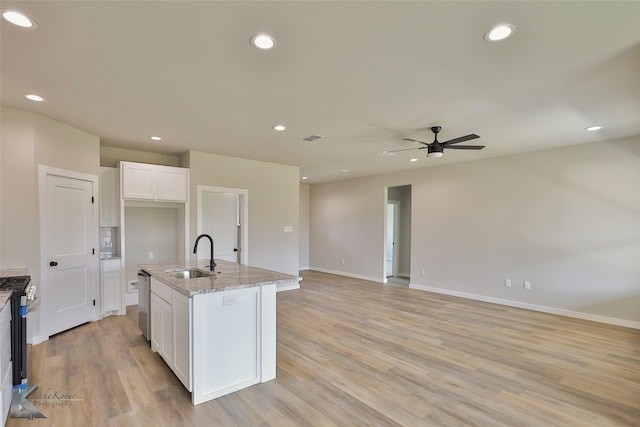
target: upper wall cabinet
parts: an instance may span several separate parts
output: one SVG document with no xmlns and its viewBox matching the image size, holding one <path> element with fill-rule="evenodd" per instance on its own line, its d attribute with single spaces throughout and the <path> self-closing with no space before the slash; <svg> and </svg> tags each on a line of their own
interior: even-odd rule
<svg viewBox="0 0 640 427">
<path fill-rule="evenodd" d="M 122 161 L 121 165 L 123 185 L 122 186 L 122 198 L 128 200 L 142 200 L 176 202 L 186 202 L 188 190 L 188 169 L 184 168 L 128 162 Z"/>
<path fill-rule="evenodd" d="M 103 226 L 119 227 L 119 204 L 120 200 L 119 189 L 119 181 L 118 168 L 101 167 L 100 186 L 100 225 Z"/>
</svg>

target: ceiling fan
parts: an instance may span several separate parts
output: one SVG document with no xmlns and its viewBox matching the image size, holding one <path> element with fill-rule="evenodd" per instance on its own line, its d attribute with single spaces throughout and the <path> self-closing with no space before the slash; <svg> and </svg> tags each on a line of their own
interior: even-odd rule
<svg viewBox="0 0 640 427">
<path fill-rule="evenodd" d="M 427 157 L 439 158 L 443 156 L 443 152 L 445 148 L 450 149 L 455 149 L 478 150 L 482 149 L 486 146 L 476 145 L 453 145 L 478 138 L 480 137 L 475 134 L 471 134 L 453 139 L 443 142 L 439 142 L 437 138 L 438 134 L 441 130 L 441 126 L 434 126 L 430 128 L 434 135 L 434 141 L 431 143 L 424 142 L 419 140 L 408 138 L 402 138 L 407 141 L 416 142 L 425 145 L 420 147 L 414 148 L 384 151 L 380 154 L 391 155 L 396 152 L 420 149 L 427 149 L 428 151 Z"/>
</svg>

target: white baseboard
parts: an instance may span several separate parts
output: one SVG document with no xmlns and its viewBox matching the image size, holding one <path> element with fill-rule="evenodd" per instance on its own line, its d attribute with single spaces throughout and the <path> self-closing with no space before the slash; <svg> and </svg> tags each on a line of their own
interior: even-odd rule
<svg viewBox="0 0 640 427">
<path fill-rule="evenodd" d="M 306 270 L 310 270 L 310 267 L 306 266 L 307 267 L 299 267 L 300 272 L 301 271 Z"/>
<path fill-rule="evenodd" d="M 640 322 L 614 318 L 606 316 L 592 314 L 563 309 L 554 307 L 537 305 L 510 300 L 468 293 L 449 290 L 422 285 L 410 284 L 410 288 L 447 295 L 465 298 L 469 299 L 525 309 L 552 314 L 559 315 L 586 320 L 608 324 L 636 329 L 640 329 Z"/>
<path fill-rule="evenodd" d="M 379 283 L 386 283 L 386 279 L 381 278 L 379 277 L 375 277 L 356 274 L 335 270 L 327 269 L 316 267 L 310 267 L 311 270 L 332 274 L 349 277 L 364 280 L 371 281 Z"/>
<path fill-rule="evenodd" d="M 36 336 L 32 336 L 31 338 L 31 342 L 28 344 L 37 345 L 46 341 L 48 341 L 49 337 Z"/>
</svg>

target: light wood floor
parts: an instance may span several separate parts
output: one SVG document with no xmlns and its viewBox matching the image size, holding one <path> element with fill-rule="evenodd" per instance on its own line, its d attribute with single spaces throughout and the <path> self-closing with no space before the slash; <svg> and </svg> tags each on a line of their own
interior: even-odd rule
<svg viewBox="0 0 640 427">
<path fill-rule="evenodd" d="M 45 420 L 9 419 L 8 426 L 399 426 L 640 426 L 640 331 L 467 300 L 314 272 L 305 272 L 301 289 L 278 294 L 278 379 L 193 407 L 187 392 L 160 359 L 144 342 L 137 327 L 136 310 L 68 331 L 30 349 L 30 382 L 39 384 L 35 404 L 49 417 Z M 67 407 L 54 407 L 69 396 L 74 396 Z"/>
</svg>

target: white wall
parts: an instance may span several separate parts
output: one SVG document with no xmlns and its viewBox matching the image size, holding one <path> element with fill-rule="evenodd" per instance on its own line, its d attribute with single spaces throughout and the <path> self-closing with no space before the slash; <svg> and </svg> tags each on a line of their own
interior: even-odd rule
<svg viewBox="0 0 640 427">
<path fill-rule="evenodd" d="M 414 171 L 324 184 L 312 185 L 310 202 L 311 268 L 339 272 L 356 277 L 367 277 L 380 281 L 382 277 L 384 186 L 413 184 L 411 283 L 420 287 L 482 298 L 509 301 L 529 306 L 552 307 L 564 313 L 581 313 L 599 320 L 616 319 L 628 322 L 640 322 L 640 165 L 640 136 L 623 140 L 582 145 L 519 155 L 421 169 Z M 524 291 L 521 284 L 525 280 L 532 281 L 532 291 Z M 511 288 L 504 287 L 505 277 L 514 281 Z M 426 270 L 426 276 L 419 275 L 422 268 Z M 340 257 L 345 257 L 345 265 L 340 264 Z"/>
<path fill-rule="evenodd" d="M 125 216 L 124 220 L 126 233 L 125 250 L 125 281 L 137 280 L 138 264 L 172 264 L 185 256 L 179 249 L 183 245 L 177 245 L 180 241 L 178 231 L 185 224 L 180 224 L 178 207 L 147 206 L 143 207 L 135 206 L 125 206 Z M 153 252 L 153 259 L 149 258 L 149 252 Z"/>
<path fill-rule="evenodd" d="M 300 204 L 299 247 L 299 258 L 300 270 L 308 269 L 309 265 L 309 208 L 310 186 L 309 184 L 300 184 Z"/>
<path fill-rule="evenodd" d="M 0 152 L 1 163 L 0 220 L 0 268 L 27 268 L 33 282 L 39 287 L 41 283 L 40 276 L 40 249 L 37 166 L 41 164 L 53 167 L 99 176 L 99 138 L 86 132 L 33 113 L 2 107 L 1 112 L 1 129 Z M 29 313 L 29 339 L 40 334 L 39 311 Z M 100 231 L 96 224 L 96 242 Z M 94 267 L 98 268 L 98 258 Z"/>
<path fill-rule="evenodd" d="M 189 152 L 186 158 L 182 160 L 183 166 L 190 167 L 190 204 L 191 242 L 195 242 L 197 218 L 197 185 L 204 185 L 247 189 L 249 193 L 249 241 L 248 256 L 250 265 L 294 275 L 298 275 L 299 269 L 298 253 L 299 239 L 299 167 L 243 159 L 198 152 Z M 284 226 L 292 226 L 294 232 L 284 232 Z"/>
<path fill-rule="evenodd" d="M 100 146 L 100 165 L 104 167 L 119 167 L 120 161 L 127 161 L 172 166 L 180 166 L 180 158 L 176 155 L 153 153 L 114 147 Z"/>
<path fill-rule="evenodd" d="M 38 216 L 37 211 L 37 176 L 35 160 L 34 125 L 34 114 L 3 107 L 1 111 L 0 172 L 0 268 L 27 268 L 31 272 L 39 272 Z"/>
</svg>

